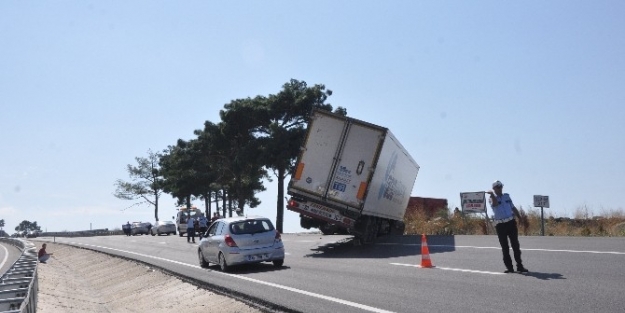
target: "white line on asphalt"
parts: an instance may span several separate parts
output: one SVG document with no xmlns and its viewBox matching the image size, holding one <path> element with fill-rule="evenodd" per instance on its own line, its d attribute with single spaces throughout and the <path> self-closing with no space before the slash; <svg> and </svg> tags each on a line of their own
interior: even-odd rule
<svg viewBox="0 0 625 313">
<path fill-rule="evenodd" d="M 4 245 L 0 244 L 0 248 L 1 247 L 3 248 L 5 252 L 4 254 L 4 258 L 0 264 L 0 268 L 2 268 L 7 261 L 8 259 L 8 250 Z"/>
<path fill-rule="evenodd" d="M 268 282 L 263 281 L 247 277 L 216 271 L 211 272 L 260 284 L 293 292 L 308 296 L 333 302 L 357 308 L 370 312 L 381 313 L 394 313 L 396 312 L 381 309 L 357 303 L 332 297 L 314 293 L 303 290 Z M 200 269 L 203 269 L 199 266 L 185 263 L 144 254 L 112 248 L 74 242 L 68 242 L 69 244 L 80 245 L 109 250 L 126 253 L 159 260 L 189 267 Z"/>
<path fill-rule="evenodd" d="M 475 273 L 482 274 L 501 275 L 505 275 L 505 273 L 497 272 L 483 271 L 466 269 L 454 268 L 440 267 L 434 266 L 436 267 L 428 268 L 429 269 L 435 269 L 442 270 L 455 271 L 462 272 Z M 422 268 L 422 266 L 414 264 L 393 263 L 389 263 L 392 265 L 404 266 Z"/>
<path fill-rule="evenodd" d="M 577 250 L 555 249 L 543 249 L 525 248 L 521 247 L 521 251 L 536 251 L 557 252 L 580 253 L 602 254 L 625 255 L 625 252 L 611 251 L 601 251 L 581 250 Z M 464 248 L 487 249 L 494 249 L 501 250 L 501 247 L 489 247 L 467 246 L 454 246 L 457 248 Z M 438 247 L 455 247 L 448 245 L 438 245 Z M 430 246 L 437 246 L 435 245 L 427 245 Z"/>
<path fill-rule="evenodd" d="M 579 253 L 602 254 L 625 255 L 625 252 L 613 251 L 603 251 L 581 250 L 554 249 L 547 249 L 525 248 L 521 247 L 521 251 L 535 251 L 556 252 Z M 466 246 L 442 245 L 434 245 L 428 244 L 428 247 L 458 248 L 488 249 L 492 249 L 501 250 L 501 247 Z M 381 243 L 377 245 L 396 245 L 417 246 L 421 246 L 421 244 L 403 244 L 385 243 Z"/>
</svg>

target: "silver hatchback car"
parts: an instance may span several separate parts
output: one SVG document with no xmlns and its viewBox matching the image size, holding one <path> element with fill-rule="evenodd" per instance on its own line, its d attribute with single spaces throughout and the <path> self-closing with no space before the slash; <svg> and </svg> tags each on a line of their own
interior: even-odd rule
<svg viewBox="0 0 625 313">
<path fill-rule="evenodd" d="M 209 263 L 218 264 L 223 272 L 227 272 L 231 266 L 251 263 L 272 262 L 274 266 L 280 267 L 284 264 L 285 251 L 281 236 L 269 219 L 261 216 L 242 216 L 238 217 L 224 218 L 214 221 L 199 242 L 198 253 L 200 267 L 208 267 Z"/>
<path fill-rule="evenodd" d="M 171 221 L 157 221 L 150 229 L 150 233 L 152 236 L 164 234 L 168 235 L 171 234 L 176 235 L 176 225 Z"/>
</svg>

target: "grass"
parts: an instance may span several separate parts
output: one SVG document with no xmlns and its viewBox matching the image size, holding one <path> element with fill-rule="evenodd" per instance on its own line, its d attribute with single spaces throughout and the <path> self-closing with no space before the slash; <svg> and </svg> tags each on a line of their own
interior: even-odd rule
<svg viewBox="0 0 625 313">
<path fill-rule="evenodd" d="M 405 234 L 414 235 L 426 234 L 435 235 L 474 235 L 495 234 L 494 227 L 486 222 L 484 215 L 472 214 L 453 213 L 448 209 L 442 209 L 431 215 L 419 210 L 405 216 L 406 229 Z M 622 210 L 618 211 L 607 211 L 595 217 L 586 207 L 582 207 L 575 211 L 575 218 L 558 217 L 544 215 L 544 230 L 545 236 L 586 236 L 625 237 L 625 214 Z M 518 222 L 520 235 L 531 236 L 541 236 L 541 218 L 540 209 L 525 210 L 521 207 L 519 211 L 521 218 Z"/>
</svg>

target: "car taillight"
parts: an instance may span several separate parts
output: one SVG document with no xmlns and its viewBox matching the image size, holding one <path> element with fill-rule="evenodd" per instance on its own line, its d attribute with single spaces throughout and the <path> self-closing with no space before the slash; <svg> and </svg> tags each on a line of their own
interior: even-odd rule
<svg viewBox="0 0 625 313">
<path fill-rule="evenodd" d="M 276 231 L 275 236 L 275 240 L 276 242 L 280 242 L 281 240 L 281 234 L 279 233 L 280 232 L 276 230 L 275 233 Z"/>
<path fill-rule="evenodd" d="M 237 245 L 233 239 L 230 235 L 225 235 L 225 242 L 227 246 L 232 247 L 237 247 Z"/>
</svg>

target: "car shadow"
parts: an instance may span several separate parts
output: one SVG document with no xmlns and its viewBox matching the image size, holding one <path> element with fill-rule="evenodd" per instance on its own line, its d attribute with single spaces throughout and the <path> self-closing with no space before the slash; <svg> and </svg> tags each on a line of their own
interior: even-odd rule
<svg viewBox="0 0 625 313">
<path fill-rule="evenodd" d="M 285 265 L 280 267 L 276 267 L 271 263 L 255 263 L 253 264 L 247 264 L 232 266 L 228 269 L 228 273 L 233 274 L 245 274 L 260 273 L 281 271 L 290 269 L 290 267 Z M 208 269 L 215 271 L 221 271 L 218 265 L 211 265 Z"/>
<path fill-rule="evenodd" d="M 386 236 L 378 238 L 375 243 L 369 244 L 360 244 L 357 240 L 352 237 L 320 246 L 311 249 L 311 253 L 305 255 L 305 257 L 318 258 L 389 258 L 405 256 L 421 255 L 421 241 L 422 239 L 420 235 L 405 235 L 403 236 Z M 455 240 L 454 236 L 427 236 L 428 251 L 431 254 L 449 252 L 455 251 Z"/>
</svg>

